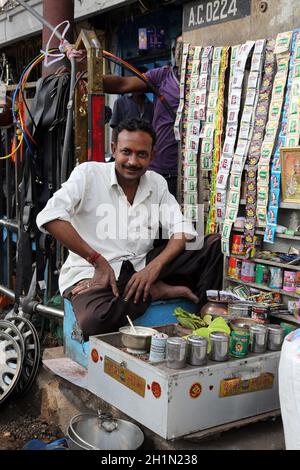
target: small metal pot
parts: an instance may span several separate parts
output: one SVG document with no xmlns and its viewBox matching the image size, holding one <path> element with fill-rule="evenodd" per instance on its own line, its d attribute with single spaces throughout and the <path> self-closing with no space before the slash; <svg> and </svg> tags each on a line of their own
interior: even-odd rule
<svg viewBox="0 0 300 470">
<path fill-rule="evenodd" d="M 251 352 L 256 353 L 263 353 L 266 351 L 267 345 L 268 331 L 266 326 L 258 324 L 254 325 L 253 325 L 249 327 L 250 336 L 249 347 Z"/>
<path fill-rule="evenodd" d="M 157 330 L 151 328 L 139 326 L 135 326 L 135 331 L 136 329 L 137 334 L 135 334 L 130 326 L 125 326 L 118 329 L 121 334 L 121 338 L 123 345 L 127 348 L 131 350 L 143 352 L 149 352 L 151 343 L 151 338 L 153 334 L 157 333 Z"/>
<path fill-rule="evenodd" d="M 177 337 L 172 337 L 167 339 L 166 351 L 167 367 L 174 369 L 180 369 L 186 367 L 186 360 L 187 346 L 186 342 L 183 338 Z"/>
<path fill-rule="evenodd" d="M 143 433 L 138 426 L 128 421 L 119 419 L 114 419 L 109 415 L 103 415 L 91 413 L 83 413 L 73 417 L 71 420 L 67 430 L 67 438 L 70 450 L 136 450 L 142 446 L 144 439 Z"/>
<path fill-rule="evenodd" d="M 276 351 L 281 349 L 284 337 L 284 329 L 279 325 L 269 325 L 268 328 L 268 339 L 267 346 L 268 350 Z"/>
<path fill-rule="evenodd" d="M 211 345 L 211 349 L 209 357 L 213 361 L 223 362 L 228 360 L 229 354 L 229 336 L 227 333 L 219 332 L 214 332 L 210 334 Z"/>
<path fill-rule="evenodd" d="M 199 336 L 193 335 L 188 337 L 187 344 L 187 362 L 192 365 L 197 366 L 201 366 L 207 364 L 207 348 L 208 342 L 206 338 Z"/>
</svg>

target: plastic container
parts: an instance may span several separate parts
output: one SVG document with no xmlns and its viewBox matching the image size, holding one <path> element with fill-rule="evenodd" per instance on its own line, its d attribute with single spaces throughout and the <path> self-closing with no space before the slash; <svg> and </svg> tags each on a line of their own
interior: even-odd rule
<svg viewBox="0 0 300 470">
<path fill-rule="evenodd" d="M 278 267 L 270 267 L 270 276 L 269 287 L 272 288 L 278 289 L 282 289 L 283 283 L 283 272 L 282 268 Z"/>
<path fill-rule="evenodd" d="M 241 280 L 245 282 L 254 282 L 255 280 L 255 263 L 254 263 L 250 261 L 243 261 L 242 263 L 241 276 Z"/>
<path fill-rule="evenodd" d="M 296 272 L 294 271 L 284 271 L 283 287 L 283 291 L 284 290 L 288 292 L 296 292 Z"/>
<path fill-rule="evenodd" d="M 260 303 L 256 303 L 258 304 L 253 305 L 252 309 L 251 318 L 255 320 L 258 323 L 264 324 L 268 324 L 269 322 L 269 315 L 270 311 L 269 310 L 269 306 L 266 304 Z"/>
</svg>

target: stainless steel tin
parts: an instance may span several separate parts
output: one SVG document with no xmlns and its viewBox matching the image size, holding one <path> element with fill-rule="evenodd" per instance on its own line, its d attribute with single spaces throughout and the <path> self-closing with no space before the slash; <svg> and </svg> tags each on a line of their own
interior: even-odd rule
<svg viewBox="0 0 300 470">
<path fill-rule="evenodd" d="M 249 317 L 251 316 L 252 308 L 253 303 L 247 302 L 238 302 L 234 303 L 229 303 L 228 306 L 228 314 L 235 317 Z"/>
<path fill-rule="evenodd" d="M 187 347 L 186 342 L 183 338 L 177 337 L 172 337 L 167 339 L 166 351 L 167 367 L 174 369 L 180 369 L 186 367 L 186 359 Z"/>
<path fill-rule="evenodd" d="M 211 345 L 211 349 L 210 354 L 209 356 L 212 361 L 216 361 L 220 362 L 227 361 L 229 357 L 229 335 L 226 333 L 218 332 L 214 332 L 210 334 Z"/>
<path fill-rule="evenodd" d="M 281 349 L 284 337 L 284 329 L 279 325 L 269 325 L 268 328 L 268 339 L 267 346 L 268 350 L 276 351 Z"/>
<path fill-rule="evenodd" d="M 199 336 L 193 335 L 188 338 L 187 343 L 187 362 L 192 365 L 199 366 L 207 364 L 207 348 L 208 342 L 206 338 Z"/>
<path fill-rule="evenodd" d="M 249 327 L 250 336 L 249 347 L 251 352 L 256 353 L 262 353 L 266 351 L 267 345 L 268 331 L 266 326 L 260 324 L 256 324 Z"/>
</svg>

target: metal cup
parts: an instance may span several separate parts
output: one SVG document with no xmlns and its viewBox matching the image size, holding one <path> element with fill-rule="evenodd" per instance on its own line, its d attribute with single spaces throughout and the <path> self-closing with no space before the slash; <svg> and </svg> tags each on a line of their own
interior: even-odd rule
<svg viewBox="0 0 300 470">
<path fill-rule="evenodd" d="M 201 366 L 207 364 L 207 348 L 208 342 L 206 338 L 199 336 L 193 335 L 188 338 L 187 343 L 187 350 L 188 348 L 187 357 L 187 362 L 192 365 L 197 366 Z"/>
<path fill-rule="evenodd" d="M 256 324 L 251 326 L 250 326 L 249 330 L 250 334 L 250 338 L 249 345 L 250 351 L 254 353 L 262 353 L 266 351 L 267 346 L 267 342 L 268 332 L 267 327 L 263 325 Z"/>
<path fill-rule="evenodd" d="M 176 369 L 180 369 L 186 367 L 186 341 L 179 337 L 173 337 L 167 339 L 166 353 L 167 365 L 169 368 Z"/>
<path fill-rule="evenodd" d="M 220 362 L 227 361 L 229 356 L 229 335 L 226 333 L 218 332 L 214 332 L 210 334 L 211 346 L 211 351 L 209 356 L 212 361 L 216 361 Z"/>
<path fill-rule="evenodd" d="M 268 328 L 268 336 L 267 349 L 270 350 L 275 351 L 280 350 L 284 339 L 284 329 L 279 325 L 269 325 Z"/>
</svg>

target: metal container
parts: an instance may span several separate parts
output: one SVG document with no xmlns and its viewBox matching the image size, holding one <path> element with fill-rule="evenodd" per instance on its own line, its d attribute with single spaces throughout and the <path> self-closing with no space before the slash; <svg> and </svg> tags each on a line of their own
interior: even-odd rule
<svg viewBox="0 0 300 470">
<path fill-rule="evenodd" d="M 256 303 L 258 304 L 253 305 L 252 309 L 251 318 L 255 320 L 258 323 L 264 324 L 268 324 L 269 322 L 270 309 L 268 304 L 260 303 Z"/>
<path fill-rule="evenodd" d="M 230 354 L 235 357 L 244 357 L 248 354 L 249 336 L 249 331 L 240 329 L 241 330 L 232 331 L 230 339 Z"/>
<path fill-rule="evenodd" d="M 210 334 L 211 345 L 211 349 L 210 354 L 209 356 L 212 361 L 216 361 L 220 362 L 227 361 L 229 357 L 229 336 L 227 333 L 219 332 L 214 332 Z"/>
<path fill-rule="evenodd" d="M 201 309 L 200 314 L 203 319 L 204 314 L 205 315 L 220 316 L 227 316 L 228 314 L 228 304 L 227 302 L 223 302 L 216 300 L 212 300 L 208 299 L 208 301 Z"/>
<path fill-rule="evenodd" d="M 136 334 L 132 330 L 131 326 L 126 326 L 119 328 L 121 335 L 121 339 L 124 346 L 129 350 L 133 352 L 140 353 L 144 353 L 149 352 L 151 343 L 151 338 L 153 334 L 157 333 L 157 330 L 151 328 L 139 326 L 135 326 Z"/>
<path fill-rule="evenodd" d="M 240 330 L 244 330 L 249 331 L 250 326 L 258 324 L 257 323 L 257 321 L 253 319 L 249 318 L 240 317 L 238 318 L 232 319 L 230 322 L 230 326 L 231 330 L 237 331 Z"/>
<path fill-rule="evenodd" d="M 187 362 L 192 365 L 199 366 L 205 365 L 207 362 L 207 348 L 208 342 L 206 338 L 199 336 L 193 335 L 188 337 L 187 344 Z"/>
<path fill-rule="evenodd" d="M 279 325 L 269 325 L 268 328 L 268 336 L 267 349 L 274 351 L 280 350 L 283 342 L 284 336 L 284 329 Z"/>
<path fill-rule="evenodd" d="M 99 415 L 91 413 L 84 413 L 74 416 L 71 420 L 67 430 L 67 435 L 69 448 L 73 450 L 136 450 L 143 444 L 144 438 L 143 433 L 139 427 L 129 421 L 118 419 L 114 419 L 109 415 Z"/>
<path fill-rule="evenodd" d="M 249 330 L 250 334 L 249 347 L 251 352 L 256 353 L 261 353 L 265 352 L 267 347 L 267 343 L 268 331 L 266 326 L 259 324 L 254 325 L 250 326 Z"/>
<path fill-rule="evenodd" d="M 252 308 L 253 303 L 247 302 L 237 302 L 233 303 L 229 303 L 228 306 L 228 314 L 232 317 L 249 317 L 251 316 Z"/>
<path fill-rule="evenodd" d="M 169 368 L 176 369 L 180 369 L 186 367 L 186 360 L 187 346 L 186 342 L 183 338 L 179 337 L 172 337 L 167 339 L 166 353 L 167 365 Z"/>
</svg>

